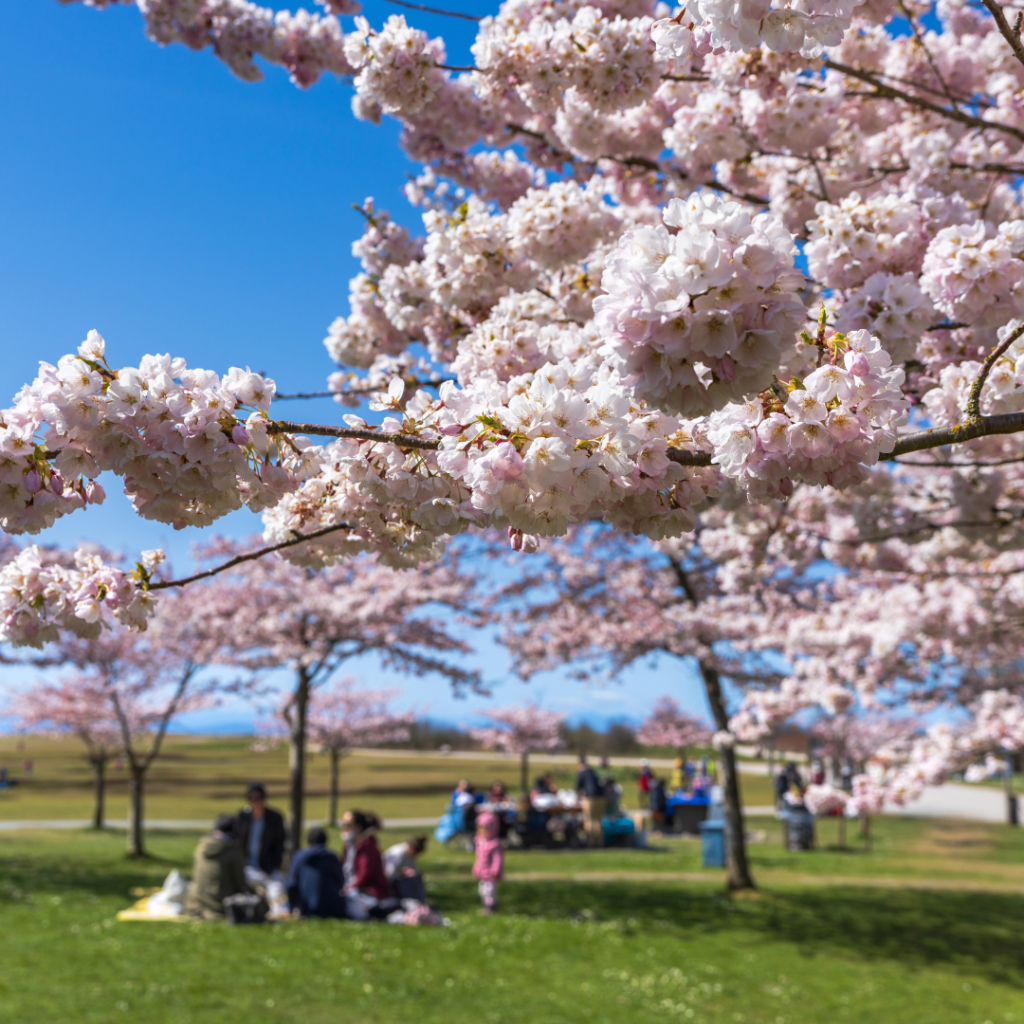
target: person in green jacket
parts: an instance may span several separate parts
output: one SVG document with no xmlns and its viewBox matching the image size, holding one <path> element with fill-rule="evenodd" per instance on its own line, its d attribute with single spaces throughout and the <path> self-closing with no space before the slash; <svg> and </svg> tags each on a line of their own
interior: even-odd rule
<svg viewBox="0 0 1024 1024">
<path fill-rule="evenodd" d="M 212 834 L 200 840 L 194 855 L 193 878 L 186 895 L 185 912 L 187 916 L 205 920 L 222 920 L 225 916 L 223 901 L 227 897 L 252 891 L 246 882 L 244 854 L 240 845 L 234 838 L 235 820 L 230 814 L 217 817 Z"/>
</svg>

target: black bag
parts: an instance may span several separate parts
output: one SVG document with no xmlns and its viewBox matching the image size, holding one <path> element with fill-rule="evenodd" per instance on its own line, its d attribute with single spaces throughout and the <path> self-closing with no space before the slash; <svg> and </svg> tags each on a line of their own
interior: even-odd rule
<svg viewBox="0 0 1024 1024">
<path fill-rule="evenodd" d="M 269 909 L 267 901 L 260 894 L 239 894 L 224 898 L 223 903 L 227 922 L 232 925 L 243 924 L 258 924 L 266 922 Z"/>
</svg>

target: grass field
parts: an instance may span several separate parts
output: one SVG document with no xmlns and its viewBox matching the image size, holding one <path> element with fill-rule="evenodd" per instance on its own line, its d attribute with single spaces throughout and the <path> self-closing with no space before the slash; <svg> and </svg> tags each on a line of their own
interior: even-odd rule
<svg viewBox="0 0 1024 1024">
<path fill-rule="evenodd" d="M 256 778 L 266 783 L 272 802 L 286 793 L 287 755 L 284 746 L 268 752 L 253 751 L 246 737 L 172 737 L 147 777 L 146 816 L 153 819 L 204 820 L 238 807 L 247 784 Z M 459 777 L 469 777 L 479 788 L 501 778 L 513 789 L 518 786 L 519 758 L 482 754 L 471 760 L 431 754 L 411 758 L 398 751 L 393 758 L 355 754 L 341 762 L 342 807 L 350 804 L 375 810 L 382 818 L 440 816 Z M 91 819 L 92 775 L 76 739 L 0 738 L 0 764 L 22 783 L 0 794 L 0 820 Z M 305 815 L 308 820 L 319 820 L 326 812 L 328 785 L 328 758 L 314 753 L 310 759 Z M 127 771 L 109 771 L 107 821 L 123 822 L 127 815 Z M 771 787 L 766 776 L 742 775 L 743 797 L 753 807 L 772 803 Z M 635 806 L 636 758 L 612 758 L 615 774 L 624 786 L 626 802 Z M 575 774 L 572 764 L 551 766 L 560 785 L 571 785 Z M 32 777 L 21 781 L 21 765 L 28 758 L 34 762 Z M 532 776 L 541 770 L 541 759 L 536 760 Z"/>
<path fill-rule="evenodd" d="M 193 923 L 117 923 L 114 914 L 130 903 L 129 888 L 158 884 L 173 866 L 188 872 L 198 831 L 153 831 L 149 859 L 126 860 L 123 831 L 0 831 L 0 1023 L 17 1024 L 137 1021 L 155 1024 L 211 1024 L 228 1021 L 463 1024 L 628 1024 L 657 1021 L 757 1024 L 996 1024 L 1024 1020 L 1024 835 L 1005 826 L 876 818 L 872 848 L 836 849 L 836 822 L 819 822 L 817 851 L 786 854 L 774 819 L 749 821 L 763 839 L 749 847 L 760 889 L 752 899 L 730 899 L 723 892 L 723 872 L 701 868 L 697 842 L 667 839 L 648 851 L 509 852 L 497 917 L 479 919 L 468 851 L 431 845 L 423 861 L 431 899 L 452 922 L 451 928 L 419 930 L 348 922 L 290 922 L 252 929 Z M 201 818 L 237 801 L 237 791 L 255 772 L 275 783 L 274 765 L 232 742 L 221 748 L 205 742 L 168 765 L 165 794 L 154 798 L 153 816 Z M 393 807 L 396 818 L 444 798 L 454 765 L 394 759 L 376 767 L 352 760 L 348 775 L 353 803 Z M 89 792 L 59 782 L 58 758 L 34 751 L 36 778 L 4 806 L 4 817 L 84 816 Z M 37 793 L 48 811 L 28 813 Z M 850 824 L 850 845 L 859 844 L 856 826 Z M 406 834 L 390 830 L 383 843 Z"/>
</svg>

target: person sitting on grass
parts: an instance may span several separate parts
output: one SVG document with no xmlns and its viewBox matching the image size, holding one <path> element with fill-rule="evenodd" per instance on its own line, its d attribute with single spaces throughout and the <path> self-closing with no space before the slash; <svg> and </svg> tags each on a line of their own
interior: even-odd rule
<svg viewBox="0 0 1024 1024">
<path fill-rule="evenodd" d="M 212 833 L 200 840 L 194 855 L 193 878 L 186 895 L 185 914 L 190 917 L 206 920 L 223 920 L 225 916 L 224 901 L 227 897 L 252 892 L 246 879 L 244 858 L 241 846 L 234 836 L 236 824 L 235 817 L 226 814 L 217 817 Z"/>
<path fill-rule="evenodd" d="M 239 812 L 238 819 L 237 837 L 245 855 L 246 877 L 252 885 L 283 881 L 281 871 L 285 854 L 286 834 L 283 816 L 277 811 L 266 806 L 266 790 L 260 782 L 251 783 L 246 792 L 248 806 Z"/>
<path fill-rule="evenodd" d="M 478 817 L 475 845 L 475 856 L 472 873 L 478 880 L 478 889 L 482 905 L 480 913 L 484 915 L 493 914 L 497 909 L 496 886 L 503 873 L 503 848 L 499 833 L 499 822 L 497 816 L 490 812 L 486 812 Z"/>
<path fill-rule="evenodd" d="M 427 839 L 423 836 L 417 836 L 387 848 L 382 857 L 386 877 L 391 885 L 394 896 L 399 899 L 413 899 L 426 903 L 426 894 L 422 875 L 418 869 L 416 859 L 425 850 Z"/>
<path fill-rule="evenodd" d="M 346 907 L 348 916 L 357 920 L 364 920 L 371 916 L 377 916 L 380 904 L 389 899 L 390 891 L 376 837 L 381 824 L 375 815 L 351 809 L 343 815 L 342 830 L 345 846 L 345 883 Z"/>
<path fill-rule="evenodd" d="M 308 831 L 306 848 L 297 852 L 290 860 L 286 886 L 290 910 L 293 917 L 345 918 L 345 898 L 342 893 L 344 881 L 340 860 L 334 852 L 327 848 L 328 837 L 323 828 L 313 827 Z"/>
</svg>

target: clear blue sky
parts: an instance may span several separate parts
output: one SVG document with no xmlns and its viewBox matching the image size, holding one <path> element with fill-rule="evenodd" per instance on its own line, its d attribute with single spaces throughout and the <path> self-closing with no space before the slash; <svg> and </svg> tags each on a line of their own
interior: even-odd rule
<svg viewBox="0 0 1024 1024">
<path fill-rule="evenodd" d="M 415 168 L 400 152 L 395 122 L 374 126 L 356 121 L 350 111 L 351 87 L 329 76 L 305 92 L 290 85 L 286 72 L 270 67 L 263 83 L 240 83 L 210 51 L 196 54 L 181 46 L 161 48 L 146 39 L 135 7 L 96 10 L 52 0 L 4 0 L 5 58 L 0 67 L 0 352 L 0 402 L 6 404 L 20 385 L 34 377 L 39 359 L 55 362 L 95 328 L 105 336 L 112 364 L 134 365 L 145 352 L 170 352 L 222 373 L 231 365 L 246 365 L 274 376 L 281 391 L 321 390 L 332 368 L 321 342 L 333 317 L 347 312 L 348 280 L 358 269 L 350 244 L 361 232 L 361 218 L 351 207 L 369 195 L 412 229 L 421 223 L 399 190 Z M 595 722 L 618 715 L 641 719 L 655 698 L 668 691 L 697 713 L 706 713 L 698 682 L 685 667 L 665 660 L 656 676 L 639 668 L 620 685 L 598 692 L 553 675 L 524 689 L 503 671 L 504 654 L 482 637 L 477 661 L 500 686 L 495 702 L 518 701 L 530 692 L 549 707 Z M 162 545 L 180 567 L 199 531 L 175 531 L 136 518 L 113 480 L 106 505 L 69 517 L 40 539 L 70 545 L 85 537 L 129 553 Z M 360 670 L 366 680 L 402 687 L 405 700 L 449 721 L 468 721 L 482 700 L 454 702 L 439 680 L 386 679 L 369 663 Z M 413 23 L 446 38 L 451 61 L 468 62 L 472 24 L 408 12 Z M 286 406 L 310 420 L 340 422 L 341 409 L 328 399 Z M 219 531 L 241 537 L 260 529 L 259 518 L 243 511 L 221 520 Z M 246 709 L 229 708 L 203 723 L 238 727 L 250 720 Z M 400 9 L 379 0 L 365 0 L 364 11 L 373 23 Z M 479 12 L 497 7 L 466 1 L 460 9 Z"/>
</svg>

